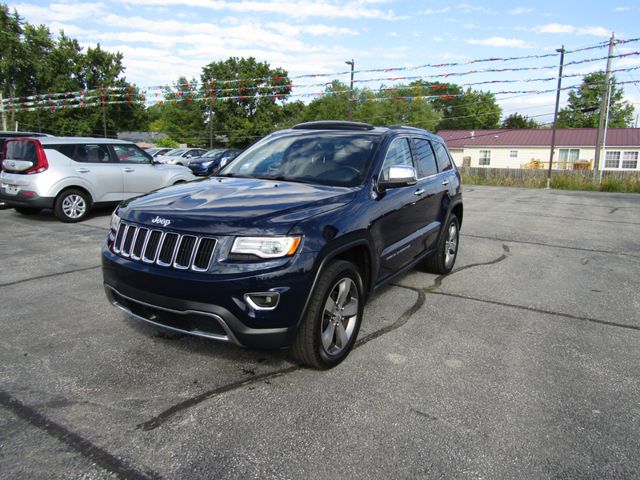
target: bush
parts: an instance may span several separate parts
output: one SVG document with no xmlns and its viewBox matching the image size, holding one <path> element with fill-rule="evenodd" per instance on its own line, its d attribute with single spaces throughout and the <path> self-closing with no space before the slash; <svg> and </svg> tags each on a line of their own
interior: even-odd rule
<svg viewBox="0 0 640 480">
<path fill-rule="evenodd" d="M 585 171 L 566 173 L 555 171 L 552 174 L 551 187 L 555 189 L 633 193 L 640 193 L 640 175 L 635 175 L 631 172 L 622 176 L 605 173 L 599 184 L 593 182 L 592 171 Z M 467 167 L 461 170 L 463 184 L 531 188 L 546 188 L 547 175 L 539 170 L 521 169 L 480 169 Z"/>
<path fill-rule="evenodd" d="M 166 148 L 177 148 L 180 146 L 179 143 L 172 139 L 168 137 L 163 137 L 156 139 L 154 143 L 157 147 Z"/>
</svg>

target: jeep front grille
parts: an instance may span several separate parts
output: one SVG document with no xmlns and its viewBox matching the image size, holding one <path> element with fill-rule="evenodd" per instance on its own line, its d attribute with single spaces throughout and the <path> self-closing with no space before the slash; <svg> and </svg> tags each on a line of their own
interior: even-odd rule
<svg viewBox="0 0 640 480">
<path fill-rule="evenodd" d="M 207 271 L 211 263 L 217 239 L 186 234 L 182 235 L 175 233 L 141 227 L 121 221 L 113 245 L 113 252 L 122 257 L 151 264 L 183 270 L 190 270 L 200 272 Z"/>
</svg>

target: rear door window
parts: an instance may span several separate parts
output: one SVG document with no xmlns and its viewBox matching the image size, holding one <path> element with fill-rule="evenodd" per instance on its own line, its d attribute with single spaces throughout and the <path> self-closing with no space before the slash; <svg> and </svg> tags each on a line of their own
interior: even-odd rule
<svg viewBox="0 0 640 480">
<path fill-rule="evenodd" d="M 56 148 L 59 152 L 77 162 L 84 163 L 110 163 L 111 160 L 108 149 L 104 145 L 94 144 L 70 144 L 68 145 L 61 145 Z"/>
<path fill-rule="evenodd" d="M 449 170 L 453 168 L 450 157 L 449 156 L 444 145 L 438 142 L 432 142 L 436 158 L 438 169 L 441 172 Z"/>
<path fill-rule="evenodd" d="M 435 155 L 429 141 L 425 139 L 417 138 L 413 140 L 414 151 L 414 155 L 417 166 L 418 177 L 422 178 L 436 174 L 438 172 Z"/>
<path fill-rule="evenodd" d="M 111 148 L 113 148 L 114 152 L 120 163 L 141 164 L 150 164 L 152 161 L 152 157 L 141 149 L 135 145 L 115 145 Z"/>
</svg>

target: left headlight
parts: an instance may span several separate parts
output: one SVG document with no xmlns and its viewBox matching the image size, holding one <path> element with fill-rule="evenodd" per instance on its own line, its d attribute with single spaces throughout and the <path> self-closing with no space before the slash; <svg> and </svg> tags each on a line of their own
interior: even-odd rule
<svg viewBox="0 0 640 480">
<path fill-rule="evenodd" d="M 235 240 L 231 249 L 231 253 L 254 255 L 258 257 L 267 259 L 284 257 L 293 255 L 297 250 L 301 241 L 301 236 L 287 236 L 285 237 L 237 237 Z"/>
</svg>

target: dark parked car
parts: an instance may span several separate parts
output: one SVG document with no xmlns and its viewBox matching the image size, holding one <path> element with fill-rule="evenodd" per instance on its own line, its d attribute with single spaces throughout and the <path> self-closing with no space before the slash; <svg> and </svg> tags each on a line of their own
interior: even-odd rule
<svg viewBox="0 0 640 480">
<path fill-rule="evenodd" d="M 200 157 L 196 157 L 191 159 L 188 166 L 192 171 L 194 175 L 203 176 L 208 176 L 216 173 L 223 167 L 240 154 L 241 150 L 235 149 L 217 149 L 208 152 Z"/>
<path fill-rule="evenodd" d="M 134 317 L 167 329 L 253 347 L 291 347 L 292 356 L 300 363 L 317 368 L 330 368 L 344 359 L 355 343 L 362 319 L 364 303 L 370 293 L 419 263 L 438 275 L 450 272 L 455 264 L 463 212 L 460 176 L 441 138 L 420 129 L 405 127 L 382 128 L 354 122 L 311 122 L 271 134 L 242 153 L 216 177 L 164 189 L 121 203 L 114 213 L 109 234 L 103 248 L 103 272 L 106 294 L 113 304 Z"/>
</svg>

